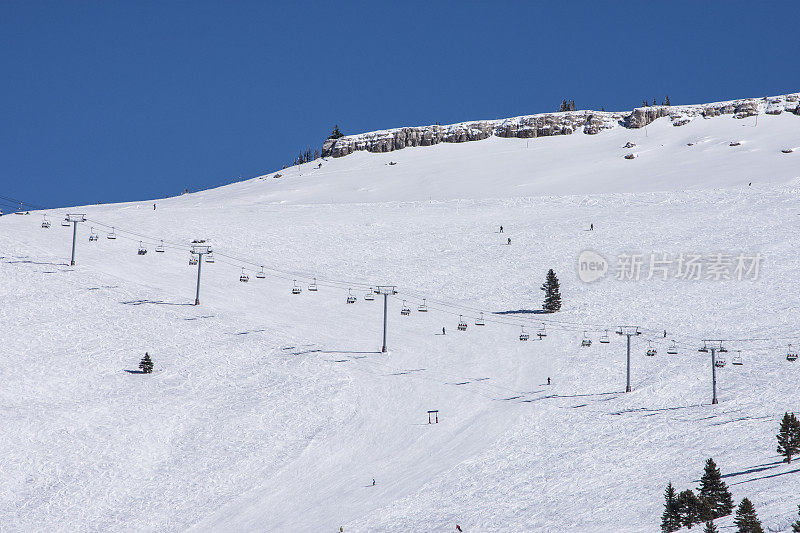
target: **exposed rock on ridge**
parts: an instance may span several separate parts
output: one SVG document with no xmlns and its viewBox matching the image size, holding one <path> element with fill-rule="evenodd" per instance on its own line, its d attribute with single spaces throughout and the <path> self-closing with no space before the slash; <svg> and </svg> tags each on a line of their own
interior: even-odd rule
<svg viewBox="0 0 800 533">
<path fill-rule="evenodd" d="M 475 121 L 443 126 L 439 125 L 400 128 L 378 131 L 326 140 L 322 148 L 322 157 L 341 157 L 357 151 L 388 152 L 409 147 L 434 145 L 442 142 L 457 143 L 480 140 L 493 136 L 512 138 L 531 138 L 571 134 L 579 130 L 586 134 L 593 135 L 614 127 L 641 128 L 661 117 L 670 117 L 674 126 L 681 126 L 698 117 L 709 118 L 727 114 L 739 119 L 760 114 L 779 114 L 784 111 L 800 115 L 800 92 L 787 95 L 684 106 L 657 106 L 637 108 L 630 112 L 575 111 L 547 113 L 495 120 Z"/>
</svg>

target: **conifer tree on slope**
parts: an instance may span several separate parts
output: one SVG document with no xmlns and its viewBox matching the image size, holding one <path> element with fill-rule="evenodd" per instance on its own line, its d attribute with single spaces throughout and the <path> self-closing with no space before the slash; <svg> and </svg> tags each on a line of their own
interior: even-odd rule
<svg viewBox="0 0 800 533">
<path fill-rule="evenodd" d="M 700 501 L 691 489 L 688 489 L 681 492 L 676 499 L 677 506 L 679 515 L 681 519 L 681 525 L 690 528 L 701 521 L 699 515 Z"/>
<path fill-rule="evenodd" d="M 798 520 L 792 524 L 792 529 L 793 533 L 800 533 L 800 520 Z M 800 505 L 798 505 L 798 513 L 800 516 Z"/>
<path fill-rule="evenodd" d="M 737 509 L 734 522 L 737 527 L 737 533 L 764 533 L 763 529 L 760 522 L 757 517 L 755 510 L 749 499 L 744 498 Z"/>
<path fill-rule="evenodd" d="M 724 481 L 721 480 L 721 473 L 711 457 L 706 462 L 704 473 L 700 480 L 700 486 L 698 490 L 700 499 L 706 501 L 710 507 L 711 515 L 710 519 L 715 519 L 724 516 L 731 515 L 734 506 L 731 495 Z"/>
<path fill-rule="evenodd" d="M 800 423 L 794 414 L 786 412 L 783 417 L 777 437 L 778 443 L 777 452 L 785 457 L 784 462 L 791 463 L 792 456 L 800 453 Z"/>
<path fill-rule="evenodd" d="M 681 529 L 681 520 L 676 499 L 676 493 L 670 481 L 665 491 L 665 499 L 664 510 L 662 517 L 661 531 L 664 533 L 671 533 Z"/>
<path fill-rule="evenodd" d="M 561 297 L 559 285 L 559 282 L 553 270 L 549 269 L 546 279 L 546 282 L 542 285 L 541 290 L 545 291 L 545 297 L 543 305 L 543 309 L 548 312 L 555 312 L 561 309 Z"/>
<path fill-rule="evenodd" d="M 153 367 L 153 363 L 148 353 L 147 352 L 142 359 L 139 364 L 139 368 L 141 369 L 143 373 L 152 373 Z"/>
<path fill-rule="evenodd" d="M 714 524 L 713 521 L 706 521 L 705 523 L 705 527 L 703 531 L 703 533 L 718 533 L 718 530 Z"/>
</svg>

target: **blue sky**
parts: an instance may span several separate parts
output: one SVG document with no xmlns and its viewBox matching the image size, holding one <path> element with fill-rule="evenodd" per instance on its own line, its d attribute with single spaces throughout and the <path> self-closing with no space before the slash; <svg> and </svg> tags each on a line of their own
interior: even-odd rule
<svg viewBox="0 0 800 533">
<path fill-rule="evenodd" d="M 50 207 L 155 198 L 266 173 L 290 162 L 300 149 L 319 146 L 336 123 L 347 134 L 399 126 L 513 116 L 555 110 L 563 98 L 574 99 L 579 108 L 623 110 L 668 93 L 674 105 L 800 91 L 800 39 L 797 34 L 800 6 L 797 2 L 408 2 L 36 1 L 2 0 L 0 8 L 0 195 Z"/>
</svg>

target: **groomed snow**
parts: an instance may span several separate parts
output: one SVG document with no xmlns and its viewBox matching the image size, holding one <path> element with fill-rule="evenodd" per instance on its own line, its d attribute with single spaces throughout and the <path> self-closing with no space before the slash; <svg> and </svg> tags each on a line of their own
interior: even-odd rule
<svg viewBox="0 0 800 533">
<path fill-rule="evenodd" d="M 800 146 L 800 117 L 785 114 L 737 120 L 724 116 L 674 127 L 666 117 L 643 129 L 527 140 L 498 138 L 378 154 L 361 153 L 291 169 L 209 191 L 151 201 L 49 211 L 53 227 L 42 230 L 40 215 L 0 217 L 0 343 L 6 364 L 0 398 L 4 430 L 0 439 L 0 530 L 17 531 L 338 531 L 453 531 L 458 523 L 464 531 L 658 531 L 666 482 L 680 490 L 696 487 L 705 459 L 713 456 L 737 500 L 751 498 L 766 530 L 789 531 L 800 501 L 799 467 L 778 462 L 775 437 L 783 411 L 800 412 L 797 384 L 800 366 L 784 359 L 789 342 L 800 349 L 797 236 L 800 152 L 782 154 L 780 149 Z M 612 260 L 620 253 L 760 253 L 765 258 L 758 281 L 658 280 L 580 282 L 576 273 L 577 256 L 589 248 Z M 720 404 L 711 406 L 710 357 L 697 352 L 701 338 L 735 339 L 726 348 L 742 351 L 745 365 L 718 370 Z M 195 271 L 185 250 L 153 251 L 159 239 L 187 244 L 193 238 L 207 238 L 217 252 L 216 264 L 204 265 L 200 307 L 193 307 Z M 565 306 L 557 315 L 490 313 L 539 309 L 546 269 L 556 269 Z M 362 299 L 370 284 L 395 284 L 400 294 L 389 300 L 389 354 L 380 354 L 382 302 Z M 612 328 L 636 324 L 646 333 L 633 341 L 633 392 L 625 395 L 625 343 Z M 84 212 L 93 222 L 79 225 L 77 266 L 68 267 L 72 230 L 58 225 L 65 212 Z M 130 374 L 146 350 L 156 363 L 153 375 Z M 290 295 L 293 278 L 304 287 L 316 275 L 321 291 Z M 136 255 L 139 239 L 124 231 L 150 236 L 145 257 Z M 99 222 L 115 227 L 120 238 L 110 242 Z M 665 355 L 672 337 L 682 346 L 677 356 Z M 426 423 L 429 409 L 439 409 L 439 425 Z M 467 332 L 456 331 L 459 312 L 467 316 Z M 547 321 L 548 337 L 535 341 L 540 322 Z M 589 349 L 579 347 L 585 329 L 595 342 Z M 610 345 L 596 342 L 605 328 L 612 329 Z M 485 311 L 487 326 L 474 326 L 477 310 Z M 649 340 L 659 351 L 655 358 L 643 356 Z M 91 225 L 101 234 L 98 243 L 87 242 Z M 243 265 L 249 267 L 250 282 L 237 281 Z M 404 298 L 413 310 L 410 317 L 399 316 Z M 422 298 L 428 298 L 429 314 L 415 311 Z M 344 304 L 350 284 L 359 302 Z M 521 324 L 532 340 L 519 342 Z M 268 278 L 253 275 L 262 263 Z"/>
</svg>

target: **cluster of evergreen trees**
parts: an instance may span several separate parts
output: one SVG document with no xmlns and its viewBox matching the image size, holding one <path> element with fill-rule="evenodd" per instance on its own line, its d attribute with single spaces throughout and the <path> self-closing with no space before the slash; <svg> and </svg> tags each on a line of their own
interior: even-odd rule
<svg viewBox="0 0 800 533">
<path fill-rule="evenodd" d="M 646 99 L 642 101 L 642 107 L 657 106 L 657 101 L 655 97 L 650 105 Z M 671 106 L 670 100 L 668 95 L 665 95 L 665 98 L 661 105 L 664 106 Z"/>
<path fill-rule="evenodd" d="M 713 528 L 713 520 L 731 514 L 734 506 L 731 495 L 725 483 L 721 478 L 721 473 L 711 457 L 706 462 L 704 473 L 700 480 L 700 486 L 696 495 L 691 489 L 684 490 L 676 496 L 675 490 L 670 481 L 665 492 L 665 507 L 662 517 L 662 531 L 667 533 L 676 531 L 682 527 L 689 527 L 704 522 L 710 522 Z"/>
<path fill-rule="evenodd" d="M 576 109 L 575 103 L 574 100 L 569 100 L 563 99 L 558 111 L 560 112 L 569 111 L 575 111 Z"/>
<path fill-rule="evenodd" d="M 320 157 L 320 153 L 318 149 L 313 150 L 313 153 L 311 148 L 309 148 L 304 151 L 299 152 L 299 155 L 293 160 L 293 165 L 303 164 L 317 159 Z"/>
</svg>

